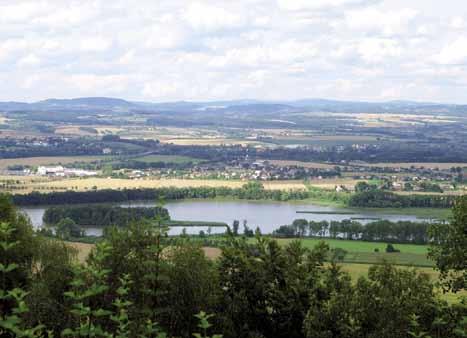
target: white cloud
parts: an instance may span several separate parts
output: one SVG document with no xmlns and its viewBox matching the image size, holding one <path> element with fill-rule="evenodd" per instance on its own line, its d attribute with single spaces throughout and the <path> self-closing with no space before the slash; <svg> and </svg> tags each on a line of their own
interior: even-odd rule
<svg viewBox="0 0 467 338">
<path fill-rule="evenodd" d="M 37 66 L 40 64 L 41 60 L 34 54 L 28 54 L 28 55 L 21 58 L 17 63 L 18 66 L 23 67 L 28 67 Z"/>
<path fill-rule="evenodd" d="M 402 48 L 399 43 L 395 40 L 391 39 L 377 38 L 367 38 L 359 42 L 358 47 L 358 52 L 364 61 L 371 63 L 389 62 L 392 61 L 392 58 L 396 58 L 400 56 L 402 52 Z"/>
<path fill-rule="evenodd" d="M 152 81 L 153 82 L 146 83 L 143 88 L 142 93 L 145 97 L 150 98 L 156 100 L 164 99 L 168 97 L 172 98 L 175 97 L 179 89 L 179 85 L 174 82 Z"/>
<path fill-rule="evenodd" d="M 444 46 L 440 52 L 436 57 L 437 61 L 442 64 L 467 64 L 467 36 L 461 36 Z"/>
<path fill-rule="evenodd" d="M 94 36 L 96 37 L 89 37 L 83 38 L 80 42 L 80 49 L 84 51 L 99 52 L 105 51 L 109 49 L 111 47 L 112 43 L 109 39 L 99 36 Z"/>
<path fill-rule="evenodd" d="M 356 29 L 369 32 L 378 31 L 384 35 L 388 35 L 400 34 L 407 31 L 409 23 L 415 19 L 417 15 L 417 11 L 409 8 L 407 8 L 395 11 L 385 11 L 382 9 L 372 7 L 363 9 L 349 11 L 345 17 L 347 26 L 352 29 Z"/>
<path fill-rule="evenodd" d="M 244 16 L 248 13 L 243 13 L 243 15 L 239 15 L 222 7 L 218 7 L 197 2 L 189 5 L 183 14 L 183 18 L 192 28 L 207 31 L 238 27 L 244 23 Z"/>
<path fill-rule="evenodd" d="M 102 90 L 102 88 L 106 88 L 110 93 L 120 93 L 124 91 L 127 87 L 128 83 L 128 77 L 121 75 L 106 75 L 84 74 L 74 74 L 66 78 L 69 85 L 76 88 L 82 93 L 90 93 L 92 94 L 99 90 Z"/>
<path fill-rule="evenodd" d="M 0 4 L 0 22 L 7 23 L 14 23 L 25 22 L 46 12 L 47 10 L 47 4 L 43 1 L 37 0 L 39 1 L 27 1 L 29 2 L 20 1 L 13 3 L 9 1 L 5 4 Z"/>
<path fill-rule="evenodd" d="M 293 11 L 306 10 L 319 10 L 337 7 L 344 6 L 358 5 L 368 3 L 368 1 L 362 0 L 277 0 L 278 5 L 281 9 Z"/>
<path fill-rule="evenodd" d="M 450 22 L 450 27 L 456 29 L 464 29 L 467 25 L 466 19 L 460 16 L 456 16 L 452 18 Z"/>
</svg>

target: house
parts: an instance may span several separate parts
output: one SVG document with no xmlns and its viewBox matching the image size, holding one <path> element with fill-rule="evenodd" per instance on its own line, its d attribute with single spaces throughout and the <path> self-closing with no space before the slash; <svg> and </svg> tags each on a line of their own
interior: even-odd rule
<svg viewBox="0 0 467 338">
<path fill-rule="evenodd" d="M 49 175 L 57 175 L 64 172 L 64 170 L 63 166 L 48 167 L 44 166 L 39 166 L 37 170 L 37 174 L 42 176 Z"/>
</svg>

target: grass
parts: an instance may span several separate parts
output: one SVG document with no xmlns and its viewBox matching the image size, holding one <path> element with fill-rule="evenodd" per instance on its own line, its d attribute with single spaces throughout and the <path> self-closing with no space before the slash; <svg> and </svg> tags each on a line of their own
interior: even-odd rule
<svg viewBox="0 0 467 338">
<path fill-rule="evenodd" d="M 341 248 L 349 252 L 362 253 L 374 253 L 374 249 L 377 248 L 381 253 L 385 250 L 387 243 L 379 242 L 371 242 L 352 240 L 317 238 L 304 238 L 300 239 L 304 247 L 312 249 L 317 244 L 322 241 L 326 242 L 331 248 Z M 401 250 L 401 252 L 406 253 L 422 255 L 426 255 L 428 251 L 428 245 L 402 244 L 394 244 L 395 248 Z M 280 238 L 277 239 L 280 244 L 285 245 L 297 239 L 289 238 Z"/>
<path fill-rule="evenodd" d="M 351 278 L 355 282 L 361 277 L 367 277 L 369 268 L 374 264 L 341 263 L 343 264 L 339 264 L 342 268 L 342 270 L 350 274 Z M 446 301 L 451 304 L 460 302 L 460 298 L 467 296 L 467 291 L 463 291 L 456 294 L 451 292 L 445 293 L 438 289 L 439 296 Z M 431 267 L 417 267 L 416 270 L 421 273 L 427 274 L 432 281 L 439 281 L 439 272 Z M 406 269 L 411 267 L 399 266 L 398 268 L 402 269 Z"/>
<path fill-rule="evenodd" d="M 428 246 L 424 245 L 406 244 L 394 244 L 394 247 L 400 251 L 400 253 L 385 253 L 387 243 L 379 242 L 370 242 L 351 240 L 308 238 L 304 238 L 299 240 L 305 248 L 311 249 L 317 244 L 322 241 L 328 244 L 331 249 L 339 248 L 344 249 L 347 253 L 342 262 L 349 263 L 356 263 L 375 264 L 387 261 L 393 264 L 400 265 L 424 267 L 429 267 L 433 266 L 433 262 L 427 258 Z M 286 245 L 295 240 L 294 238 L 278 238 L 277 241 L 282 245 Z M 378 252 L 374 251 L 378 248 Z"/>
<path fill-rule="evenodd" d="M 220 222 L 197 221 L 187 221 L 172 220 L 165 222 L 166 223 L 164 224 L 170 227 L 188 227 L 195 226 L 214 227 L 225 227 L 225 229 L 228 225 L 226 223 Z"/>
</svg>

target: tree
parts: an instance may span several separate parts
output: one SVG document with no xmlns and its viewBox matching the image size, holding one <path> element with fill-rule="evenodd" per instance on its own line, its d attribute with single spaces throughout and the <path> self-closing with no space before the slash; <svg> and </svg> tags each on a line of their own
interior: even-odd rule
<svg viewBox="0 0 467 338">
<path fill-rule="evenodd" d="M 377 189 L 375 185 L 371 185 L 364 181 L 360 181 L 358 182 L 357 182 L 354 188 L 355 192 L 359 193 L 364 192 L 366 192 Z"/>
<path fill-rule="evenodd" d="M 436 267 L 440 272 L 440 276 L 444 286 L 445 290 L 450 290 L 454 292 L 467 289 L 467 194 L 457 199 L 452 210 L 453 215 L 449 223 L 445 224 L 435 224 L 431 227 L 430 232 L 433 240 L 429 255 L 436 262 Z"/>
<path fill-rule="evenodd" d="M 83 237 L 84 235 L 84 231 L 71 219 L 67 217 L 58 222 L 56 226 L 56 235 L 60 238 L 65 239 L 69 239 L 73 237 Z"/>
<path fill-rule="evenodd" d="M 233 233 L 235 237 L 236 235 L 237 237 L 239 228 L 240 222 L 238 220 L 234 220 L 233 223 L 232 227 L 233 229 Z"/>
</svg>

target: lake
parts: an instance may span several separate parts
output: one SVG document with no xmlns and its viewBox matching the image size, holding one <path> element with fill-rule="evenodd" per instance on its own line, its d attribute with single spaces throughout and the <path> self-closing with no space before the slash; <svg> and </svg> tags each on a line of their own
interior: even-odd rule
<svg viewBox="0 0 467 338">
<path fill-rule="evenodd" d="M 379 218 L 394 221 L 419 221 L 423 220 L 414 215 L 394 214 L 386 214 L 380 210 L 373 211 L 323 206 L 307 203 L 267 202 L 245 201 L 224 201 L 202 200 L 186 200 L 166 203 L 165 207 L 167 208 L 173 220 L 224 222 L 231 225 L 234 220 L 240 220 L 240 231 L 244 230 L 242 224 L 245 219 L 250 228 L 254 229 L 258 226 L 263 234 L 270 233 L 282 225 L 291 224 L 294 219 L 301 218 L 316 221 L 340 221 L 346 219 L 354 218 L 363 223 Z M 21 209 L 30 217 L 32 224 L 36 227 L 42 227 L 42 217 L 47 207 L 22 207 Z M 124 207 L 147 207 L 154 206 L 154 201 L 140 201 L 129 203 L 118 203 L 112 204 Z M 101 228 L 86 228 L 86 234 L 91 235 L 99 235 L 103 232 Z M 190 227 L 185 230 L 193 234 L 202 230 L 206 231 L 208 227 Z M 169 233 L 173 235 L 181 233 L 182 228 L 172 228 Z M 212 227 L 212 233 L 223 233 L 225 229 Z M 297 213 L 297 211 L 305 211 L 313 213 Z"/>
</svg>

